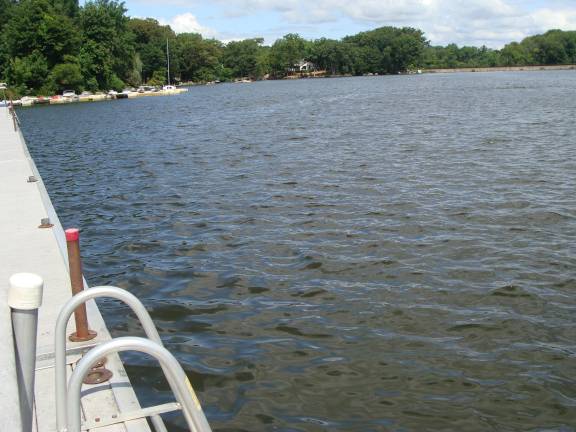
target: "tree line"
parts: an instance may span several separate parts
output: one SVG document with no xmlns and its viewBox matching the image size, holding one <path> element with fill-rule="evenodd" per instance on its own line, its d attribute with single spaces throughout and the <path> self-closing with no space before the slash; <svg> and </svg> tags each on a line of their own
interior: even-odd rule
<svg viewBox="0 0 576 432">
<path fill-rule="evenodd" d="M 0 0 L 0 81 L 7 81 L 15 96 L 31 94 L 49 95 L 68 89 L 93 91 L 115 89 L 144 84 L 161 85 L 167 81 L 166 44 L 170 46 L 170 81 L 191 82 L 225 81 L 241 77 L 260 79 L 264 77 L 282 78 L 293 71 L 296 63 L 305 59 L 330 75 L 394 74 L 421 68 L 436 68 L 514 66 L 538 64 L 576 64 L 576 32 L 555 30 L 508 44 L 500 50 L 456 45 L 432 46 L 422 31 L 412 28 L 383 27 L 335 40 L 326 38 L 307 40 L 296 34 L 288 34 L 266 47 L 261 37 L 225 43 L 193 33 L 176 34 L 168 25 L 161 25 L 157 20 L 128 17 L 123 3 L 115 0 L 89 0 L 82 6 L 75 0 Z"/>
</svg>

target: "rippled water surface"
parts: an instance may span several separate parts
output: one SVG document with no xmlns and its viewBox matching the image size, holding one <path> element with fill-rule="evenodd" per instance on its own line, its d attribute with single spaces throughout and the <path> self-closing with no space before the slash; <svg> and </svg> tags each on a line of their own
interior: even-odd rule
<svg viewBox="0 0 576 432">
<path fill-rule="evenodd" d="M 576 419 L 576 72 L 536 72 L 329 79 L 195 87 L 184 95 L 19 110 L 29 146 L 64 225 L 82 227 L 85 272 L 91 284 L 115 284 L 134 292 L 149 308 L 166 345 L 183 362 L 215 431 L 575 431 Z M 148 404 L 171 400 L 159 368 L 148 358 L 130 354 L 125 360 L 141 399 Z M 124 305 L 110 301 L 101 304 L 104 315 L 115 336 L 143 333 Z M 185 427 L 179 415 L 167 417 L 174 431 Z"/>
</svg>

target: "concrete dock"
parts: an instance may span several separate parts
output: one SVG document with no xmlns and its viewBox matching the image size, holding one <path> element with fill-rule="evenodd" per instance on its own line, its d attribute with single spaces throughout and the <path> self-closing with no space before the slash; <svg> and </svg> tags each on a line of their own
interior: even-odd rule
<svg viewBox="0 0 576 432">
<path fill-rule="evenodd" d="M 57 316 L 62 306 L 71 296 L 65 236 L 44 185 L 19 130 L 15 130 L 8 108 L 0 107 L 0 201 L 2 205 L 0 216 L 0 338 L 4 346 L 0 355 L 0 405 L 2 409 L 0 416 L 0 431 L 22 431 L 20 415 L 10 310 L 7 304 L 8 279 L 11 275 L 22 272 L 35 273 L 44 279 L 43 303 L 39 310 L 36 368 L 35 404 L 33 430 L 40 432 L 56 431 L 54 356 L 54 330 Z M 84 426 L 82 430 L 95 430 L 103 432 L 131 432 L 150 431 L 146 419 L 139 419 L 116 423 L 119 413 L 134 412 L 140 407 L 119 357 L 115 354 L 107 357 L 106 368 L 113 372 L 113 377 L 109 382 L 97 385 L 83 385 L 81 403 Z M 87 304 L 88 316 L 91 328 L 99 333 L 97 338 L 85 343 L 67 343 L 67 368 L 70 374 L 85 350 L 111 338 L 95 302 L 91 300 Z M 42 219 L 49 217 L 53 228 L 39 228 Z M 74 319 L 69 324 L 68 334 L 74 331 Z M 30 176 L 34 176 L 37 181 L 28 182 Z"/>
</svg>

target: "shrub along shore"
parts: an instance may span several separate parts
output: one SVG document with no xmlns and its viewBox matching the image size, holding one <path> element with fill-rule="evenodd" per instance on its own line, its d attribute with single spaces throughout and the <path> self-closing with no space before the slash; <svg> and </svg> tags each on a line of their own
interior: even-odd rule
<svg viewBox="0 0 576 432">
<path fill-rule="evenodd" d="M 170 78 L 172 82 L 223 82 L 241 78 L 252 80 L 267 78 L 279 79 L 299 74 L 298 64 L 306 61 L 329 76 L 345 75 L 394 74 L 421 69 L 485 68 L 536 65 L 566 65 L 576 63 L 576 31 L 553 30 L 509 44 L 500 50 L 451 44 L 447 46 L 432 46 L 422 31 L 414 28 L 383 27 L 338 39 L 307 40 L 296 34 L 288 34 L 266 47 L 261 37 L 226 43 L 191 33 L 176 34 L 170 27 L 150 18 L 144 19 L 128 17 L 123 3 L 112 0 L 92 0 L 79 7 L 78 0 L 0 0 L 0 81 L 7 81 L 13 98 L 36 94 L 59 94 L 65 89 L 92 92 L 114 90 L 120 91 L 127 86 L 136 87 L 142 84 L 161 85 L 167 81 L 166 58 L 166 44 L 170 45 Z"/>
</svg>

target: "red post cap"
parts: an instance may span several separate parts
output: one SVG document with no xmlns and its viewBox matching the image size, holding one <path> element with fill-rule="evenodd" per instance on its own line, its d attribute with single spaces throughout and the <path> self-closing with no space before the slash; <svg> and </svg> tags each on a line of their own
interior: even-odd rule
<svg viewBox="0 0 576 432">
<path fill-rule="evenodd" d="M 65 229 L 66 240 L 67 242 L 74 241 L 78 241 L 79 239 L 79 229 L 75 228 L 71 228 L 66 230 Z"/>
</svg>

